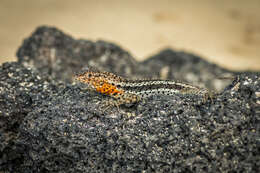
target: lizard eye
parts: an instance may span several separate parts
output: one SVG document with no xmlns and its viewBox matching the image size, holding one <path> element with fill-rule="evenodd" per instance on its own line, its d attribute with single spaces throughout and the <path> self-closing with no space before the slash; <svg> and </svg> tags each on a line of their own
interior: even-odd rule
<svg viewBox="0 0 260 173">
<path fill-rule="evenodd" d="M 88 76 L 89 78 L 92 77 L 92 74 L 89 73 Z"/>
</svg>

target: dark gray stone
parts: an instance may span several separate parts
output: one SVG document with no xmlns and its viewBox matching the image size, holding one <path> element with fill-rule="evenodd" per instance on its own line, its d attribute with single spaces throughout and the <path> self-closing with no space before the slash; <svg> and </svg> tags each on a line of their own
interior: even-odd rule
<svg viewBox="0 0 260 173">
<path fill-rule="evenodd" d="M 55 78 L 67 81 L 71 81 L 71 78 L 74 73 L 82 69 L 86 65 L 98 68 L 98 69 L 103 70 L 120 73 L 125 76 L 130 76 L 134 73 L 134 69 L 137 65 L 137 63 L 133 57 L 128 53 L 122 49 L 118 46 L 114 44 L 102 41 L 93 42 L 86 40 L 76 40 L 69 36 L 65 34 L 61 31 L 55 28 L 43 26 L 38 28 L 29 38 L 25 39 L 23 45 L 19 49 L 17 53 L 18 61 L 19 62 L 26 66 L 35 67 L 43 73 L 51 76 Z"/>
<path fill-rule="evenodd" d="M 20 130 L 20 126 L 29 112 L 30 112 L 49 96 L 55 94 L 59 88 L 63 84 L 56 81 L 52 81 L 47 77 L 42 76 L 36 71 L 32 71 L 32 69 L 23 67 L 23 66 L 17 63 L 4 63 L 0 68 L 0 168 L 7 168 L 14 167 L 22 162 L 23 162 L 23 156 L 24 151 L 14 143 L 19 137 Z"/>
<path fill-rule="evenodd" d="M 204 102 L 198 101 L 202 98 L 194 96 L 187 97 L 172 96 L 174 97 L 154 96 L 143 100 L 139 103 L 131 106 L 120 106 L 119 111 L 115 106 L 104 111 L 101 102 L 109 98 L 92 91 L 84 90 L 80 85 L 69 83 L 70 77 L 52 70 L 51 76 L 48 70 L 57 67 L 47 63 L 45 67 L 40 65 L 40 57 L 45 58 L 40 53 L 36 54 L 37 49 L 32 49 L 33 45 L 42 45 L 40 40 L 44 40 L 44 34 L 51 38 L 47 33 L 57 33 L 59 39 L 54 37 L 53 43 L 63 40 L 69 40 L 66 44 L 60 46 L 59 51 L 67 52 L 66 47 L 69 42 L 77 42 L 53 28 L 42 27 L 38 30 L 44 30 L 42 38 L 25 44 L 20 50 L 19 63 L 5 63 L 0 68 L 0 171 L 11 172 L 259 172 L 260 162 L 260 73 L 243 73 L 236 75 L 235 80 L 229 83 L 227 87 L 213 98 Z M 71 73 L 76 66 L 64 63 L 59 69 L 70 68 Z M 206 62 L 196 57 L 201 63 L 191 62 L 195 65 L 191 68 L 196 69 Z M 135 76 L 141 68 L 144 63 L 136 66 L 131 73 Z M 218 71 L 219 67 L 212 65 L 212 71 Z M 72 56 L 64 57 L 67 62 L 77 60 L 70 60 Z M 127 72 L 121 70 L 120 74 L 127 76 Z M 23 54 L 28 54 L 27 59 L 23 59 Z M 189 63 L 186 59 L 182 66 L 190 66 L 184 64 Z M 28 68 L 28 63 L 33 64 L 32 68 Z M 105 65 L 101 68 L 106 69 L 110 65 Z M 114 53 L 119 52 L 123 51 L 118 48 Z M 168 67 L 175 66 L 167 62 Z M 96 47 L 98 43 L 90 43 Z M 87 64 L 92 60 L 84 60 Z M 98 63 L 98 69 L 103 65 Z M 200 76 L 200 72 L 193 73 Z M 149 69 L 148 62 L 145 67 Z M 90 48 L 90 52 L 96 52 Z M 63 83 L 59 80 L 68 81 Z M 115 59 L 120 57 L 115 55 Z M 116 68 L 120 69 L 121 65 Z"/>
<path fill-rule="evenodd" d="M 153 56 L 142 62 L 141 63 L 141 67 L 147 71 L 150 71 L 150 74 L 157 77 L 163 77 L 168 79 L 172 79 L 179 80 L 189 83 L 202 86 L 213 90 L 222 91 L 232 80 L 224 80 L 220 78 L 229 78 L 237 74 L 237 72 L 233 72 L 220 67 L 215 64 L 209 62 L 197 56 L 190 53 L 182 52 L 178 52 L 170 49 L 166 49 Z"/>
<path fill-rule="evenodd" d="M 179 52 L 169 49 L 164 50 L 142 62 L 138 62 L 127 52 L 115 44 L 103 41 L 94 42 L 87 40 L 76 40 L 57 29 L 43 26 L 36 29 L 36 31 L 28 38 L 24 42 L 17 52 L 18 61 L 24 65 L 29 67 L 36 68 L 41 71 L 41 73 L 46 74 L 60 80 L 71 81 L 72 75 L 80 70 L 90 66 L 98 69 L 102 71 L 109 71 L 128 78 L 159 78 L 180 80 L 186 82 L 206 87 L 210 89 L 220 91 L 224 89 L 231 81 L 219 79 L 225 77 L 231 77 L 238 74 L 220 67 L 212 63 L 206 61 L 197 56 L 183 52 Z"/>
</svg>

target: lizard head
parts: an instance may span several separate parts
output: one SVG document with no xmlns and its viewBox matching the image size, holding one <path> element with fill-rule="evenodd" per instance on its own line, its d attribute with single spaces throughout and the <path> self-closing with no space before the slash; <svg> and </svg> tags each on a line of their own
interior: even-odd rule
<svg viewBox="0 0 260 173">
<path fill-rule="evenodd" d="M 116 95 L 122 93 L 122 92 L 117 86 L 118 83 L 123 80 L 122 78 L 111 73 L 107 72 L 102 72 L 95 70 L 86 70 L 86 71 L 76 74 L 74 77 L 75 80 L 87 85 L 91 88 L 95 89 L 97 92 L 108 95 Z"/>
</svg>

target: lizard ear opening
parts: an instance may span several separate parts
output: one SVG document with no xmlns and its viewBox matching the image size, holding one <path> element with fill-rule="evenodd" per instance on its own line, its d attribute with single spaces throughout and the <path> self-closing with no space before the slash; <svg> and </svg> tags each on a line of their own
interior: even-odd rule
<svg viewBox="0 0 260 173">
<path fill-rule="evenodd" d="M 92 74 L 90 73 L 88 73 L 88 77 L 91 78 L 92 76 Z"/>
</svg>

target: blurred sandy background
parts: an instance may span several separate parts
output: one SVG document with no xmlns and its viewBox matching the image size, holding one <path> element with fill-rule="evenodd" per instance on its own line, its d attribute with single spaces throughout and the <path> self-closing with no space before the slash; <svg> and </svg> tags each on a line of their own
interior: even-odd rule
<svg viewBox="0 0 260 173">
<path fill-rule="evenodd" d="M 18 48 L 22 43 L 23 39 L 29 36 L 35 29 L 38 25 L 47 25 L 54 26 L 77 39 L 80 38 L 95 40 L 100 39 L 114 42 L 120 45 L 140 61 L 151 55 L 166 47 L 170 47 L 179 50 L 185 50 L 199 55 L 222 66 L 235 70 L 260 70 L 260 0 L 161 0 L 98 0 L 94 1 L 88 0 L 83 1 L 76 0 L 72 1 L 66 0 L 60 1 L 56 0 L 0 0 L 0 64 L 6 61 L 12 61 L 16 60 L 15 55 Z"/>
</svg>

